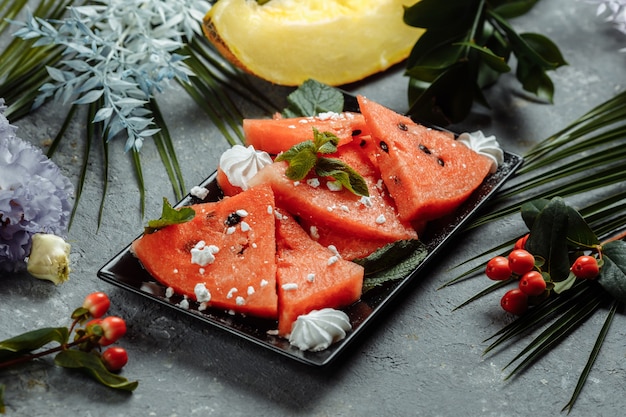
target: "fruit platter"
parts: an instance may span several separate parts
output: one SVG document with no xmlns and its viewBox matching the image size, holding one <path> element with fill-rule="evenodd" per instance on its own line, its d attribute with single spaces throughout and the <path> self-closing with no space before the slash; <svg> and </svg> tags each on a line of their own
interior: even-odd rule
<svg viewBox="0 0 626 417">
<path fill-rule="evenodd" d="M 290 358 L 313 366 L 325 366 L 350 347 L 399 295 L 410 290 L 410 285 L 420 279 L 428 265 L 521 164 L 521 157 L 500 150 L 498 163 L 461 143 L 461 135 L 425 126 L 365 98 L 345 95 L 342 115 L 309 118 L 282 118 L 247 120 L 243 124 L 247 148 L 239 146 L 266 161 L 243 185 L 233 176 L 225 153 L 215 172 L 172 207 L 164 200 L 163 218 L 147 226 L 144 232 L 98 271 L 99 278 Z M 340 333 L 308 347 L 303 340 L 329 327 Z M 331 319 L 318 329 L 304 319 L 318 313 L 310 322 Z M 164 225 L 167 211 L 179 219 Z M 240 161 L 229 164 L 243 170 Z M 419 137 L 419 145 L 408 146 Z M 304 132 L 313 137 L 300 139 Z"/>
</svg>

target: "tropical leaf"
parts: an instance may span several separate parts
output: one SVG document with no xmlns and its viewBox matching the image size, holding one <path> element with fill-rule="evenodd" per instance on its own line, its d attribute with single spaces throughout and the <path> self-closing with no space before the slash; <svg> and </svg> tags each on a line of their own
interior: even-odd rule
<svg viewBox="0 0 626 417">
<path fill-rule="evenodd" d="M 561 411 L 570 411 L 574 405 L 583 388 L 598 355 L 612 323 L 614 317 L 617 311 L 620 307 L 620 303 L 616 302 L 613 302 L 602 328 L 595 343 L 585 366 L 577 382 L 577 384 L 568 403 L 563 408 Z"/>
<path fill-rule="evenodd" d="M 532 33 L 518 34 L 507 20 L 529 12 L 537 1 L 448 0 L 444 9 L 437 0 L 423 0 L 405 8 L 404 21 L 411 26 L 427 30 L 417 41 L 407 61 L 406 67 L 409 78 L 409 114 L 419 120 L 442 126 L 462 121 L 470 113 L 474 102 L 489 106 L 481 91 L 496 82 L 501 74 L 511 71 L 510 58 L 514 55 L 516 59 L 515 75 L 525 90 L 548 102 L 552 101 L 554 86 L 546 72 L 567 64 L 557 46 L 543 35 Z"/>
<path fill-rule="evenodd" d="M 82 371 L 103 385 L 114 389 L 132 392 L 138 387 L 138 381 L 130 381 L 124 377 L 113 373 L 107 370 L 101 358 L 93 352 L 86 352 L 78 350 L 63 350 L 55 356 L 54 362 L 59 366 L 70 369 L 76 369 Z"/>
<path fill-rule="evenodd" d="M 489 204 L 485 215 L 479 217 L 468 227 L 472 228 L 519 212 L 523 204 L 538 198 L 563 197 L 579 197 L 583 195 L 581 213 L 593 211 L 594 215 L 589 223 L 595 231 L 595 225 L 606 220 L 607 216 L 623 218 L 612 225 L 615 230 L 626 227 L 626 207 L 622 204 L 626 196 L 626 192 L 618 187 L 609 187 L 623 183 L 626 173 L 626 160 L 624 152 L 626 141 L 626 93 L 621 93 L 606 102 L 594 108 L 562 130 L 541 142 L 524 155 L 524 163 L 512 180 L 506 184 Z M 598 190 L 607 190 L 605 194 L 599 194 Z"/>
<path fill-rule="evenodd" d="M 546 328 L 522 349 L 507 366 L 514 367 L 507 378 L 524 370 L 575 330 L 583 322 L 613 300 L 609 313 L 592 349 L 572 395 L 563 410 L 571 410 L 582 390 L 601 348 L 614 315 L 626 298 L 624 287 L 625 244 L 622 240 L 626 226 L 626 192 L 620 187 L 626 174 L 625 155 L 623 151 L 626 146 L 626 93 L 621 93 L 591 110 L 560 131 L 540 143 L 525 155 L 524 164 L 513 179 L 501 189 L 484 215 L 476 219 L 468 228 L 477 228 L 488 223 L 500 221 L 526 207 L 525 221 L 531 228 L 545 204 L 534 208 L 528 206 L 529 202 L 560 196 L 576 200 L 582 207 L 576 215 L 568 214 L 566 233 L 568 244 L 588 249 L 598 243 L 596 235 L 603 239 L 617 240 L 603 246 L 607 249 L 601 278 L 596 282 L 577 283 L 570 289 L 539 304 L 495 334 L 496 340 L 486 348 L 485 354 L 501 346 L 518 346 L 531 329 Z M 551 239 L 549 231 L 555 231 L 552 217 L 547 223 L 536 227 L 535 234 L 544 236 L 535 240 L 534 249 L 552 254 L 553 246 L 562 244 Z M 481 267 L 471 267 L 443 286 L 454 285 L 471 278 L 483 275 Z M 473 260 L 485 258 L 510 246 L 511 239 L 504 244 L 498 244 L 475 256 Z M 498 285 L 492 285 L 469 299 L 462 306 L 498 289 Z M 464 263 L 457 268 L 464 269 Z"/>
</svg>

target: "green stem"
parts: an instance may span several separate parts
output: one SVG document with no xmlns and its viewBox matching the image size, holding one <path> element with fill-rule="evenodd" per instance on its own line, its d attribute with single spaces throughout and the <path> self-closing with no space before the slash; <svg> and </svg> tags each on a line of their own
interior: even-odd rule
<svg viewBox="0 0 626 417">
<path fill-rule="evenodd" d="M 8 367 L 20 364 L 54 353 L 69 349 L 80 344 L 88 341 L 94 335 L 86 335 L 70 343 L 62 344 L 56 347 L 45 350 L 37 353 L 33 353 L 28 355 L 22 356 L 0 363 L 0 369 L 8 368 Z"/>
<path fill-rule="evenodd" d="M 469 36 L 468 42 L 472 42 L 476 37 L 476 33 L 477 33 L 480 21 L 483 17 L 485 6 L 486 0 L 481 0 L 478 7 L 472 26 L 470 33 L 470 38 Z M 465 51 L 464 55 L 466 59 L 469 54 L 471 49 L 469 46 L 465 46 Z"/>
</svg>

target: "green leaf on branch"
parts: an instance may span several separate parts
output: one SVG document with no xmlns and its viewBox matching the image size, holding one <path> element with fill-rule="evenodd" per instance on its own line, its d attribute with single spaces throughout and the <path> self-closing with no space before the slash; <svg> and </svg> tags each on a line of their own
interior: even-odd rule
<svg viewBox="0 0 626 417">
<path fill-rule="evenodd" d="M 77 369 L 83 371 L 102 384 L 110 388 L 127 391 L 132 391 L 136 389 L 138 385 L 138 381 L 131 381 L 119 375 L 112 373 L 107 370 L 99 356 L 92 352 L 87 352 L 76 350 L 64 350 L 55 356 L 55 364 L 62 367 L 72 369 Z"/>
<path fill-rule="evenodd" d="M 598 282 L 612 297 L 626 304 L 626 241 L 617 240 L 603 245 L 603 258 L 604 263 L 599 275 Z"/>
<path fill-rule="evenodd" d="M 576 282 L 577 278 L 574 274 L 570 272 L 567 277 L 566 279 L 554 283 L 553 291 L 557 294 L 563 293 L 564 292 L 572 288 L 572 287 Z"/>
<path fill-rule="evenodd" d="M 596 235 L 589 225 L 579 212 L 570 206 L 567 206 L 568 222 L 567 239 L 570 245 L 573 245 L 582 249 L 589 249 L 593 247 L 597 247 L 600 243 L 600 242 Z"/>
<path fill-rule="evenodd" d="M 555 197 L 536 215 L 530 231 L 530 235 L 526 244 L 526 249 L 534 255 L 545 259 L 544 270 L 549 273 L 552 281 L 556 282 L 564 280 L 569 276 L 570 263 L 566 237 L 568 229 L 568 210 L 566 205 L 562 198 Z"/>
<path fill-rule="evenodd" d="M 69 335 L 69 330 L 65 327 L 43 328 L 27 332 L 22 334 L 0 342 L 0 363 L 26 354 L 42 347 L 49 343 L 54 342 L 61 344 L 67 343 Z"/>
<path fill-rule="evenodd" d="M 539 214 L 548 204 L 550 200 L 546 199 L 536 199 L 521 205 L 521 216 L 529 230 L 532 229 L 535 220 Z"/>
<path fill-rule="evenodd" d="M 164 227 L 171 225 L 184 223 L 192 220 L 195 216 L 195 211 L 189 207 L 182 207 L 178 209 L 173 208 L 167 199 L 168 198 L 163 198 L 163 204 L 161 218 L 154 220 L 150 220 L 147 227 L 145 227 L 145 233 L 147 234 L 152 233 Z"/>
<path fill-rule="evenodd" d="M 504 57 L 498 55 L 486 46 L 480 46 L 473 42 L 462 42 L 455 45 L 471 48 L 479 54 L 482 58 L 485 64 L 492 69 L 500 73 L 505 73 L 511 71 L 511 67 L 507 63 Z"/>
<path fill-rule="evenodd" d="M 504 0 L 506 1 L 494 2 L 494 8 L 495 12 L 504 17 L 508 19 L 521 16 L 525 14 L 530 11 L 539 0 L 522 0 L 516 1 Z M 496 3 L 504 3 L 499 5 Z"/>
<path fill-rule="evenodd" d="M 427 30 L 416 42 L 406 64 L 406 73 L 409 77 L 409 114 L 417 119 L 440 125 L 446 125 L 464 120 L 470 112 L 474 102 L 488 106 L 481 90 L 496 82 L 500 74 L 511 71 L 509 61 L 513 54 L 517 59 L 516 75 L 524 89 L 551 103 L 555 87 L 546 72 L 567 64 L 557 46 L 543 35 L 530 33 L 518 34 L 507 20 L 524 14 L 531 10 L 538 0 L 502 1 L 487 2 L 480 0 L 448 0 L 444 9 L 438 0 L 422 0 L 404 10 L 404 23 Z"/>
</svg>

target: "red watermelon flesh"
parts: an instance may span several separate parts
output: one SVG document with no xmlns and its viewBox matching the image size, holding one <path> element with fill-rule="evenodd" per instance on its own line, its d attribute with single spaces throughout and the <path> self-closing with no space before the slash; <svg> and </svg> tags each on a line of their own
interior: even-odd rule
<svg viewBox="0 0 626 417">
<path fill-rule="evenodd" d="M 194 289 L 201 282 L 211 294 L 207 306 L 268 318 L 277 318 L 275 217 L 273 213 L 274 197 L 270 187 L 262 185 L 216 202 L 192 205 L 196 213 L 194 219 L 186 223 L 168 226 L 153 233 L 144 235 L 132 243 L 132 252 L 137 256 L 144 267 L 157 281 L 192 300 L 197 299 Z M 216 251 L 214 262 L 205 264 L 206 260 L 198 259 L 192 262 L 192 251 L 197 254 Z M 198 242 L 204 242 L 204 247 Z"/>
<path fill-rule="evenodd" d="M 244 119 L 243 126 L 245 141 L 247 145 L 252 145 L 255 149 L 260 150 L 276 155 L 289 149 L 296 144 L 309 140 L 313 140 L 313 127 L 322 132 L 329 132 L 335 134 L 339 139 L 339 145 L 343 145 L 352 141 L 353 137 L 362 134 L 366 127 L 363 115 L 359 113 L 346 112 L 342 113 L 329 113 L 313 117 L 305 117 L 270 119 Z"/>
<path fill-rule="evenodd" d="M 322 223 L 318 224 L 313 221 L 306 221 L 301 218 L 300 222 L 311 238 L 323 246 L 327 247 L 334 246 L 343 259 L 350 260 L 365 258 L 377 250 L 394 241 L 390 239 L 380 239 L 362 238 L 328 227 Z"/>
<path fill-rule="evenodd" d="M 306 180 L 294 182 L 285 175 L 287 162 L 279 162 L 266 166 L 251 180 L 250 184 L 269 183 L 274 191 L 277 203 L 292 214 L 306 222 L 321 224 L 342 233 L 367 239 L 392 241 L 417 238 L 417 234 L 411 226 L 399 220 L 394 204 L 383 185 L 377 170 L 356 142 L 339 148 L 339 152 L 330 156 L 340 158 L 361 174 L 367 183 L 370 196 L 366 198 L 359 196 L 344 188 L 339 191 L 332 191 L 327 184 L 332 178 L 318 178 L 310 175 Z"/>
<path fill-rule="evenodd" d="M 378 147 L 376 158 L 383 180 L 395 202 L 399 216 L 403 221 L 420 222 L 432 220 L 452 213 L 483 181 L 489 172 L 492 163 L 488 158 L 477 153 L 455 140 L 453 135 L 417 124 L 411 119 L 359 95 L 358 100 L 360 109 L 364 116 L 374 145 Z"/>
<path fill-rule="evenodd" d="M 340 258 L 334 252 L 312 240 L 298 223 L 291 216 L 282 216 L 276 223 L 277 247 L 277 286 L 279 307 L 278 330 L 279 335 L 284 336 L 289 335 L 293 324 L 298 316 L 308 313 L 313 310 L 327 307 L 334 308 L 341 308 L 351 304 L 359 299 L 361 295 L 364 271 L 363 267 L 352 262 Z"/>
</svg>

